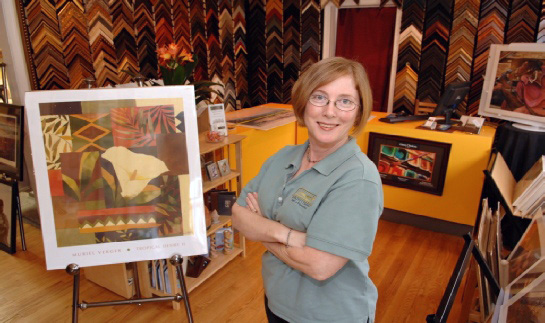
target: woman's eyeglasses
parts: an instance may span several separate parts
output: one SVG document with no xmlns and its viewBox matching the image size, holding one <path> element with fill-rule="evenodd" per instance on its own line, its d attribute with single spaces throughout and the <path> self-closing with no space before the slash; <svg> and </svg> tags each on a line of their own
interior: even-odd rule
<svg viewBox="0 0 545 323">
<path fill-rule="evenodd" d="M 334 104 L 336 108 L 342 111 L 351 111 L 355 109 L 359 105 L 347 98 L 341 98 L 334 101 Z M 320 94 L 312 94 L 309 98 L 309 102 L 315 106 L 320 107 L 325 107 L 331 102 L 327 96 Z"/>
</svg>

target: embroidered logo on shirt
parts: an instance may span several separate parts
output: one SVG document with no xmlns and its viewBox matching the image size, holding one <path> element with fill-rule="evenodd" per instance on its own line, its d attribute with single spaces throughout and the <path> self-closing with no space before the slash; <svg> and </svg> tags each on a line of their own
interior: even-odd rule
<svg viewBox="0 0 545 323">
<path fill-rule="evenodd" d="M 315 199 L 316 199 L 316 195 L 315 195 L 308 191 L 302 188 L 299 188 L 292 196 L 292 202 L 294 202 L 306 209 L 307 208 L 312 205 Z"/>
</svg>

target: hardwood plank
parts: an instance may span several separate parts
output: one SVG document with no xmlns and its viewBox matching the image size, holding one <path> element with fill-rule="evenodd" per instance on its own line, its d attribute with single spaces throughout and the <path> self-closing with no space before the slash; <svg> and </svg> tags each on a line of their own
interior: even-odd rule
<svg viewBox="0 0 545 323">
<path fill-rule="evenodd" d="M 463 243 L 461 238 L 380 220 L 373 253 L 370 258 L 371 276 L 379 290 L 379 299 L 377 307 L 377 322 L 424 322 L 426 316 L 436 310 L 455 264 Z M 72 278 L 62 270 L 46 271 L 41 231 L 25 223 L 28 250 L 24 253 L 19 249 L 15 255 L 0 253 L 2 268 L 0 272 L 0 322 L 69 322 L 71 318 Z M 263 305 L 264 295 L 261 274 L 261 256 L 266 249 L 260 244 L 248 241 L 246 258 L 237 257 L 189 294 L 195 322 L 267 322 Z M 187 321 L 184 310 L 174 311 L 170 302 L 127 306 L 94 308 L 79 312 L 80 322 L 158 322 Z M 90 302 L 121 299 L 121 297 L 83 278 L 80 289 L 80 299 Z M 451 317 L 459 315 L 453 311 Z"/>
</svg>

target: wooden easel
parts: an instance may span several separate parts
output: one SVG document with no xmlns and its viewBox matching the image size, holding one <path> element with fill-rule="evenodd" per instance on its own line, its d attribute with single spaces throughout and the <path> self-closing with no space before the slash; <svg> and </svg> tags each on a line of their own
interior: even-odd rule
<svg viewBox="0 0 545 323">
<path fill-rule="evenodd" d="M 182 295 L 178 294 L 172 296 L 141 298 L 117 301 L 94 302 L 90 303 L 83 301 L 80 304 L 79 297 L 80 267 L 76 264 L 71 264 L 66 267 L 66 272 L 74 277 L 73 286 L 72 317 L 72 322 L 74 323 L 78 322 L 78 310 L 84 310 L 89 308 L 106 306 L 129 305 L 134 304 L 139 305 L 143 303 L 166 301 L 174 301 L 179 302 L 183 299 L 189 323 L 193 323 L 193 319 L 189 301 L 189 296 L 187 290 L 182 267 L 183 257 L 179 255 L 175 255 L 170 258 L 170 263 L 177 268 L 177 275 L 181 285 Z M 138 286 L 138 278 L 135 278 L 135 285 Z M 137 293 L 137 297 L 140 297 L 139 293 Z"/>
</svg>

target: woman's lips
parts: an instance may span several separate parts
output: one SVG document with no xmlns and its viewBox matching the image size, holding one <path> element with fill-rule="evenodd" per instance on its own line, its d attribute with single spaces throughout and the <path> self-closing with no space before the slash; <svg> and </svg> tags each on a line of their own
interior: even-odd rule
<svg viewBox="0 0 545 323">
<path fill-rule="evenodd" d="M 334 124 L 318 122 L 316 123 L 320 126 L 319 127 L 325 130 L 330 130 L 336 127 L 337 125 L 338 124 Z"/>
</svg>

